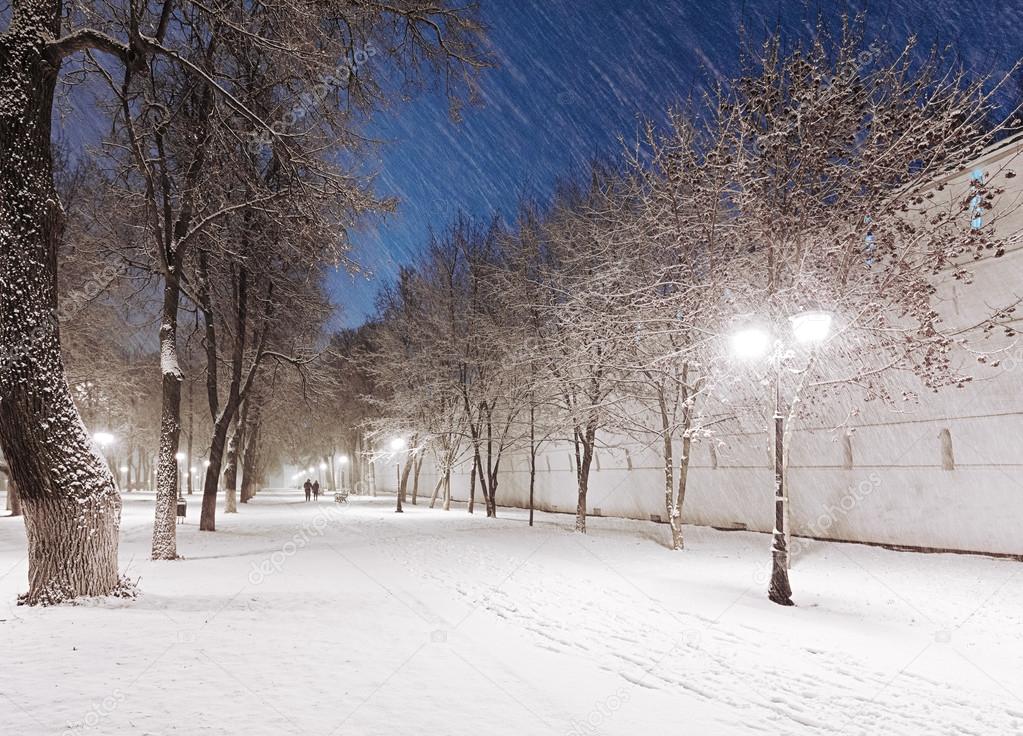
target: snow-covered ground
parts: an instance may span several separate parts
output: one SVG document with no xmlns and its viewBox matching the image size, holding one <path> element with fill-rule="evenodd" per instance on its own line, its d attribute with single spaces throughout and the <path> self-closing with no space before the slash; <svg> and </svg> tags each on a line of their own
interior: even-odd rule
<svg viewBox="0 0 1023 736">
<path fill-rule="evenodd" d="M 220 515 L 218 533 L 198 533 L 195 502 L 178 538 L 182 561 L 154 563 L 147 559 L 152 519 L 152 496 L 126 495 L 121 550 L 123 566 L 144 591 L 138 600 L 44 609 L 14 607 L 15 595 L 25 587 L 24 534 L 20 519 L 0 518 L 0 734 L 451 734 L 727 734 L 1023 735 L 1023 563 L 962 556 L 901 553 L 863 546 L 813 543 L 792 571 L 797 608 L 775 607 L 764 596 L 769 540 L 765 535 L 687 528 L 689 550 L 674 554 L 663 548 L 664 526 L 595 518 L 586 537 L 571 532 L 572 517 L 540 514 L 530 530 L 522 512 L 501 508 L 499 520 L 408 505 L 403 516 L 392 513 L 393 498 L 354 498 L 349 506 L 302 502 L 298 492 L 264 492 L 235 516 Z"/>
</svg>

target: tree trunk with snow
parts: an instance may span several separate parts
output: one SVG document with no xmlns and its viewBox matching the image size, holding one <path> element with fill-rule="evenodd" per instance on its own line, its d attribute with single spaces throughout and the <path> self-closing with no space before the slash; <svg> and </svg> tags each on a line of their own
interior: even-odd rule
<svg viewBox="0 0 1023 736">
<path fill-rule="evenodd" d="M 162 387 L 161 423 L 152 550 L 152 560 L 176 559 L 176 507 L 179 490 L 178 463 L 176 457 L 179 447 L 181 427 L 180 422 L 181 388 L 183 376 L 179 367 L 176 341 L 180 290 L 177 280 L 177 265 L 175 262 L 166 278 L 164 288 L 162 321 L 160 332 Z"/>
<path fill-rule="evenodd" d="M 200 254 L 201 273 L 200 300 L 206 324 L 208 400 L 214 424 L 207 467 L 204 482 L 202 504 L 199 527 L 201 531 L 215 531 L 216 504 L 228 433 L 238 411 L 242 399 L 251 384 L 254 366 L 250 371 L 245 388 L 241 387 L 248 316 L 248 269 L 242 265 L 236 273 L 232 267 L 232 277 L 235 294 L 235 329 L 228 396 L 224 406 L 220 408 L 217 394 L 216 379 L 218 365 L 214 315 L 209 292 L 209 280 L 206 276 L 204 255 Z"/>
<path fill-rule="evenodd" d="M 399 486 L 399 492 L 403 503 L 407 502 L 408 498 L 408 482 L 414 461 L 414 460 L 410 452 L 406 458 L 401 471 Z"/>
<path fill-rule="evenodd" d="M 21 500 L 18 492 L 17 485 L 13 480 L 9 480 L 8 483 L 7 493 L 10 515 L 16 517 L 22 515 Z"/>
<path fill-rule="evenodd" d="M 589 474 L 592 462 L 596 431 L 596 422 L 590 422 L 581 433 L 577 429 L 575 446 L 578 496 L 575 530 L 581 533 L 586 533 L 587 507 L 587 498 Z"/>
<path fill-rule="evenodd" d="M 238 511 L 236 506 L 238 483 L 238 471 L 240 463 L 240 456 L 243 451 L 245 443 L 245 435 L 248 424 L 249 400 L 246 400 L 243 404 L 234 424 L 234 429 L 228 447 L 224 476 L 225 494 L 225 512 L 230 514 Z"/>
<path fill-rule="evenodd" d="M 254 497 L 257 482 L 261 433 L 260 428 L 260 406 L 256 403 L 252 408 L 251 424 L 246 431 L 246 438 L 242 461 L 242 478 L 240 498 L 242 503 L 246 503 Z"/>
<path fill-rule="evenodd" d="M 468 513 L 473 515 L 475 500 L 477 475 L 478 451 L 474 457 L 470 478 L 470 490 L 468 502 Z"/>
<path fill-rule="evenodd" d="M 662 385 L 658 385 L 657 390 L 658 407 L 661 424 L 662 454 L 662 461 L 664 476 L 665 514 L 671 525 L 672 539 L 672 549 L 678 549 L 676 532 L 672 520 L 674 516 L 674 466 L 672 429 L 667 408 L 667 404 Z"/>
<path fill-rule="evenodd" d="M 414 465 L 413 484 L 411 501 L 413 505 L 417 505 L 418 493 L 421 470 L 424 458 L 424 454 L 420 454 L 417 458 Z"/>
<path fill-rule="evenodd" d="M 429 508 L 434 509 L 439 495 L 439 494 L 444 482 L 444 473 L 442 470 L 438 476 L 431 498 Z"/>
<path fill-rule="evenodd" d="M 54 187 L 51 145 L 51 114 L 60 58 L 48 55 L 46 41 L 60 34 L 61 6 L 53 0 L 23 0 L 8 10 L 9 26 L 0 38 L 0 203 L 0 343 L 10 350 L 9 362 L 0 366 L 0 444 L 22 501 L 28 542 L 29 589 L 20 601 L 31 604 L 56 602 L 82 596 L 100 596 L 114 593 L 118 587 L 117 554 L 121 501 L 108 466 L 93 448 L 68 388 L 56 320 L 56 252 L 64 215 Z"/>
<path fill-rule="evenodd" d="M 228 442 L 224 473 L 225 504 L 224 513 L 237 513 L 237 459 L 241 428 L 244 424 L 236 414 L 231 435 Z"/>
</svg>

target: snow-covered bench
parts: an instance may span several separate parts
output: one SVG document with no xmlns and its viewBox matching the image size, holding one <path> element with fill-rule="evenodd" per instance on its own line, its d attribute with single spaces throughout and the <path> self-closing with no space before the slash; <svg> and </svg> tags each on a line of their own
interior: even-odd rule
<svg viewBox="0 0 1023 736">
<path fill-rule="evenodd" d="M 342 489 L 334 493 L 334 499 L 336 503 L 343 504 L 347 503 L 348 497 L 350 494 L 350 489 Z"/>
</svg>

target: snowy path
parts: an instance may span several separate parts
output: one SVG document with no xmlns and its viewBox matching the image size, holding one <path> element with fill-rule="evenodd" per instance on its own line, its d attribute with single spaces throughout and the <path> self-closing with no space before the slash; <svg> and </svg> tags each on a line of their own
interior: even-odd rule
<svg viewBox="0 0 1023 736">
<path fill-rule="evenodd" d="M 350 506 L 304 504 L 296 495 L 267 493 L 234 516 L 221 516 L 217 534 L 199 534 L 193 518 L 179 532 L 184 561 L 157 564 L 147 560 L 152 497 L 127 496 L 123 526 L 122 561 L 145 591 L 137 602 L 34 610 L 11 605 L 26 579 L 21 521 L 0 518 L 0 646 L 4 676 L 0 697 L 0 734 L 531 734 L 636 734 L 654 731 L 693 734 L 1023 736 L 1023 564 L 982 558 L 906 554 L 852 545 L 814 544 L 792 570 L 797 609 L 774 607 L 763 595 L 769 540 L 761 535 L 689 528 L 687 552 L 672 554 L 658 544 L 666 530 L 652 524 L 595 519 L 587 537 L 570 533 L 570 517 L 540 514 L 537 528 L 526 528 L 521 512 L 503 509 L 499 521 L 407 505 L 405 515 L 393 515 L 390 499 L 354 499 Z"/>
</svg>

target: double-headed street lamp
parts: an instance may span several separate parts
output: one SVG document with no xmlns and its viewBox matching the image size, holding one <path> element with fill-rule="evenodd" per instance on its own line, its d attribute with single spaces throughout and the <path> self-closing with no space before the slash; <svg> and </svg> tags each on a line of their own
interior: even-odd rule
<svg viewBox="0 0 1023 736">
<path fill-rule="evenodd" d="M 733 332 L 730 341 L 733 354 L 743 360 L 769 359 L 774 375 L 774 416 L 775 517 L 772 550 L 772 572 L 769 589 L 769 599 L 781 605 L 793 605 L 788 574 L 788 552 L 786 535 L 787 519 L 786 507 L 787 499 L 784 474 L 784 420 L 786 412 L 782 396 L 782 377 L 787 353 L 791 351 L 792 343 L 761 326 L 750 326 Z M 831 333 L 833 315 L 822 311 L 806 311 L 790 317 L 792 336 L 797 344 L 811 348 L 825 341 Z"/>
</svg>

